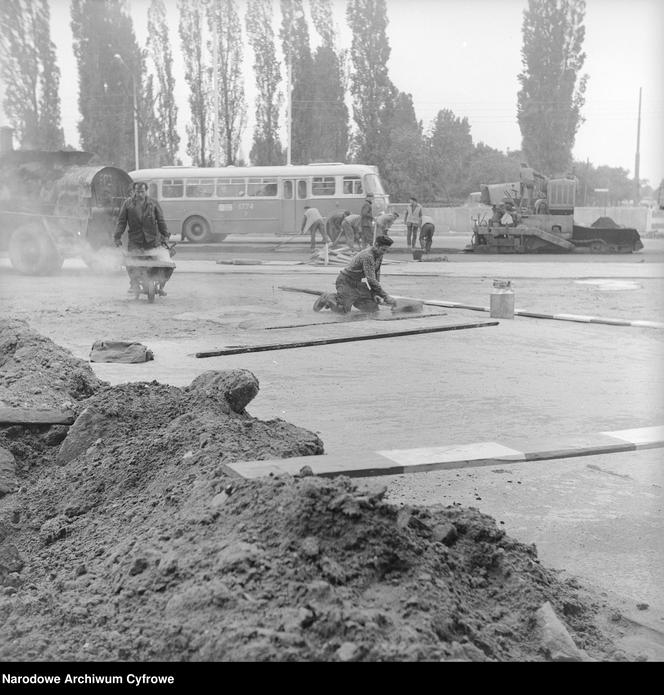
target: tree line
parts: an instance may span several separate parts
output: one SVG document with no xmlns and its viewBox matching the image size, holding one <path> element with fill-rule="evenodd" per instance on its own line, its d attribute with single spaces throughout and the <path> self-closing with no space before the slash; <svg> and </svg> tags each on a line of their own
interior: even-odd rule
<svg viewBox="0 0 664 695">
<path fill-rule="evenodd" d="M 586 197 L 597 188 L 609 188 L 612 200 L 631 198 L 634 187 L 625 169 L 574 162 L 572 154 L 576 133 L 583 122 L 582 112 L 588 76 L 583 73 L 585 0 L 529 0 L 522 21 L 522 63 L 515 112 L 522 136 L 521 150 L 506 153 L 473 139 L 467 118 L 443 107 L 427 127 L 416 117 L 412 96 L 395 85 L 390 78 L 387 0 L 347 0 L 345 16 L 352 38 L 349 49 L 340 48 L 331 0 L 224 0 L 177 0 L 179 47 L 171 45 L 165 0 L 151 0 L 147 15 L 147 39 L 144 49 L 138 45 L 126 0 L 71 0 L 71 26 L 79 79 L 80 145 L 103 161 L 130 170 L 134 168 L 134 120 L 138 123 L 140 168 L 179 163 L 178 107 L 174 98 L 173 52 L 179 51 L 184 69 L 190 118 L 185 127 L 185 149 L 193 165 L 243 165 L 238 151 L 247 120 L 244 45 L 251 45 L 256 93 L 254 133 L 248 161 L 256 165 L 282 164 L 287 161 L 286 146 L 280 136 L 288 75 L 291 83 L 291 163 L 350 160 L 377 166 L 393 202 L 404 202 L 411 194 L 428 203 L 456 204 L 485 183 L 517 180 L 521 160 L 550 176 L 575 174 Z M 4 0 L 0 5 L 0 73 L 5 84 L 4 109 L 23 149 L 56 149 L 64 146 L 58 89 L 61 77 L 50 32 L 49 0 Z"/>
</svg>

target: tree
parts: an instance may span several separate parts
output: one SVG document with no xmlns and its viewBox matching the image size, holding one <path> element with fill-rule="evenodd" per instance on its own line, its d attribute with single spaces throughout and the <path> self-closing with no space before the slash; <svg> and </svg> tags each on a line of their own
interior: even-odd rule
<svg viewBox="0 0 664 695">
<path fill-rule="evenodd" d="M 217 93 L 215 101 L 219 105 L 216 117 L 219 132 L 215 135 L 219 138 L 218 148 L 223 154 L 225 165 L 236 165 L 237 161 L 240 138 L 246 122 L 246 106 L 244 94 L 244 76 L 242 70 L 242 39 L 240 23 L 234 0 L 212 0 L 208 6 L 208 21 L 210 32 L 210 49 L 214 56 L 214 43 L 216 42 L 217 65 L 212 65 L 212 70 L 217 70 L 218 80 Z"/>
<path fill-rule="evenodd" d="M 276 56 L 276 49 L 272 25 L 273 9 L 272 0 L 249 0 L 246 17 L 247 34 L 254 53 L 254 71 L 257 89 L 256 106 L 256 122 L 250 158 L 253 165 L 275 165 L 285 163 L 284 154 L 279 138 L 279 110 L 284 97 L 278 89 L 281 78 L 280 66 Z"/>
<path fill-rule="evenodd" d="M 177 117 L 178 109 L 174 99 L 173 57 L 168 32 L 164 0 L 152 0 L 148 13 L 148 29 L 147 48 L 154 67 L 157 84 L 155 135 L 161 150 L 159 165 L 176 163 L 180 139 L 177 129 Z"/>
<path fill-rule="evenodd" d="M 522 136 L 522 151 L 527 162 L 547 175 L 553 176 L 565 173 L 571 164 L 576 133 L 583 120 L 581 115 L 588 76 L 579 74 L 585 61 L 585 54 L 582 50 L 585 33 L 583 22 L 585 14 L 585 0 L 528 0 L 528 8 L 524 11 L 522 59 L 523 70 L 518 77 L 521 87 L 518 96 L 518 120 Z"/>
<path fill-rule="evenodd" d="M 349 0 L 347 7 L 347 20 L 352 33 L 351 58 L 353 69 L 351 75 L 351 92 L 354 98 L 353 115 L 357 128 L 354 140 L 355 158 L 360 162 L 376 165 L 382 170 L 388 146 L 388 125 L 392 116 L 396 94 L 396 89 L 389 78 L 387 64 L 390 52 L 386 31 L 388 21 L 385 0 Z"/>
<path fill-rule="evenodd" d="M 79 75 L 79 109 L 81 116 L 78 127 L 83 148 L 95 153 L 101 161 L 127 169 L 134 169 L 134 117 L 139 127 L 139 152 L 146 153 L 151 130 L 153 102 L 149 87 L 144 89 L 145 59 L 136 42 L 132 21 L 126 11 L 126 3 L 109 0 L 71 0 L 71 24 Z M 137 108 L 134 114 L 133 94 L 135 89 Z"/>
<path fill-rule="evenodd" d="M 429 161 L 430 180 L 434 199 L 445 200 L 446 202 L 463 200 L 470 192 L 468 177 L 473 150 L 473 143 L 467 118 L 456 117 L 450 109 L 444 109 L 439 111 L 433 123 L 431 132 L 427 140 L 427 157 Z"/>
<path fill-rule="evenodd" d="M 304 12 L 302 0 L 280 0 L 282 19 L 280 35 L 287 64 L 291 65 L 291 75 L 292 85 L 291 98 L 292 112 L 289 116 L 291 120 L 291 163 L 309 163 L 311 159 L 311 149 L 313 138 L 313 100 L 314 96 L 313 79 L 313 62 L 310 45 L 309 31 Z"/>
<path fill-rule="evenodd" d="M 514 182 L 519 180 L 519 172 L 520 152 L 508 155 L 479 141 L 475 146 L 472 153 L 468 171 L 468 184 L 470 192 L 479 191 L 482 184 L 489 184 Z"/>
<path fill-rule="evenodd" d="M 348 109 L 345 102 L 344 65 L 344 54 L 335 50 L 335 33 L 333 23 L 332 5 L 330 0 L 311 0 L 311 12 L 314 26 L 322 41 L 322 45 L 318 47 L 313 57 L 312 76 L 312 159 L 320 161 L 345 161 L 348 148 Z"/>
<path fill-rule="evenodd" d="M 204 7 L 196 0 L 177 0 L 180 18 L 179 25 L 185 80 L 189 87 L 190 123 L 186 125 L 187 141 L 186 151 L 195 166 L 206 166 L 209 161 L 210 144 L 209 140 L 211 116 L 208 97 L 211 72 L 209 64 L 204 53 L 204 41 L 202 40 L 204 27 Z"/>
<path fill-rule="evenodd" d="M 425 173 L 424 166 L 422 131 L 422 125 L 417 121 L 411 95 L 400 92 L 396 98 L 389 125 L 389 145 L 385 153 L 381 174 L 392 202 L 407 202 L 412 194 L 421 199 L 425 193 L 425 183 L 428 178 Z"/>
<path fill-rule="evenodd" d="M 56 149 L 65 145 L 61 123 L 59 90 L 60 72 L 56 64 L 55 47 L 50 38 L 50 13 L 48 0 L 4 0 L 0 5 L 0 76 L 5 87 L 3 106 L 8 119 L 15 130 L 21 147 L 28 149 Z"/>
</svg>

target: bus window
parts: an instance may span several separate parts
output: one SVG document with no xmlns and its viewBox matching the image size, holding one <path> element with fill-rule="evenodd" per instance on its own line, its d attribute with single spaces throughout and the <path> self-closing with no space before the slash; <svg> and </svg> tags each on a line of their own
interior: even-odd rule
<svg viewBox="0 0 664 695">
<path fill-rule="evenodd" d="M 290 180 L 284 180 L 283 185 L 283 197 L 288 200 L 293 199 L 293 182 Z"/>
<path fill-rule="evenodd" d="M 311 188 L 312 196 L 333 196 L 336 190 L 335 183 L 335 178 L 331 176 L 312 177 L 312 184 Z"/>
<path fill-rule="evenodd" d="M 156 201 L 157 197 L 157 193 L 158 189 L 157 184 L 156 182 L 150 182 L 148 188 L 148 196 Z"/>
<path fill-rule="evenodd" d="M 362 195 L 363 191 L 361 179 L 359 177 L 349 176 L 345 176 L 343 179 L 343 195 Z"/>
<path fill-rule="evenodd" d="M 241 178 L 227 178 L 223 179 L 217 179 L 217 196 L 221 198 L 230 198 L 241 197 L 245 195 L 245 179 Z"/>
<path fill-rule="evenodd" d="M 306 180 L 298 180 L 298 186 L 297 190 L 298 194 L 298 199 L 307 199 L 307 184 Z"/>
<path fill-rule="evenodd" d="M 185 191 L 186 197 L 195 198 L 203 198 L 212 197 L 214 192 L 214 179 L 188 179 L 186 182 L 186 187 Z"/>
<path fill-rule="evenodd" d="M 379 178 L 376 174 L 366 174 L 364 178 L 366 187 L 367 193 L 384 194 L 384 191 L 381 182 Z"/>
<path fill-rule="evenodd" d="M 276 197 L 277 193 L 277 180 L 274 178 L 249 178 L 248 181 L 247 192 L 248 196 L 261 197 Z"/>
<path fill-rule="evenodd" d="M 162 198 L 181 198 L 183 195 L 184 184 L 182 179 L 173 179 L 171 180 L 164 180 L 162 183 Z"/>
</svg>

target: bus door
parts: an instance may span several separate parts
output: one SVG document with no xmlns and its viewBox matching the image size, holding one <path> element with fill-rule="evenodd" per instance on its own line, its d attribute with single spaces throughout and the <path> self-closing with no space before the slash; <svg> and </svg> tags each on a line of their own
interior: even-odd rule
<svg viewBox="0 0 664 695">
<path fill-rule="evenodd" d="M 306 179 L 282 179 L 283 188 L 282 207 L 282 227 L 281 232 L 287 234 L 294 234 L 299 232 L 304 211 L 304 201 L 308 198 L 307 191 L 307 183 Z"/>
</svg>

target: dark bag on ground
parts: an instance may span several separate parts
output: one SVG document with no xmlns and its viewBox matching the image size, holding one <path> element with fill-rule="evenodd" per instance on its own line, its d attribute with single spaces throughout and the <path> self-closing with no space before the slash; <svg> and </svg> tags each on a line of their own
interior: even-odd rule
<svg viewBox="0 0 664 695">
<path fill-rule="evenodd" d="M 152 360 L 154 359 L 153 352 L 141 343 L 133 342 L 98 340 L 93 344 L 90 355 L 90 362 L 134 363 L 140 363 Z"/>
</svg>

